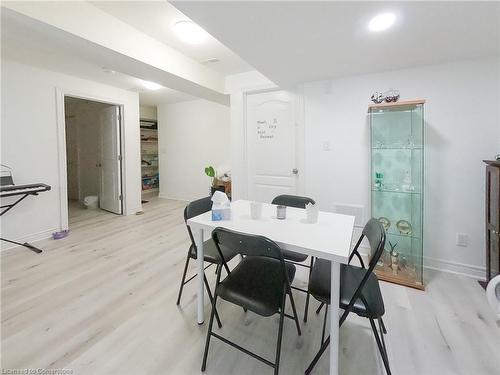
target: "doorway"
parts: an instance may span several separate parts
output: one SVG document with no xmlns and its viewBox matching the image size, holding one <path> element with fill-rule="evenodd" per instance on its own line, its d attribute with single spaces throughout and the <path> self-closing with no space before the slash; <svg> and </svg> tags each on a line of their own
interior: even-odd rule
<svg viewBox="0 0 500 375">
<path fill-rule="evenodd" d="M 64 96 L 64 102 L 66 145 L 66 162 L 68 213 L 70 220 L 78 217 L 83 214 L 87 216 L 102 210 L 121 215 L 123 213 L 122 202 L 120 118 L 121 106 L 117 105 L 68 96 Z"/>
<path fill-rule="evenodd" d="M 246 94 L 246 115 L 247 167 L 248 199 L 264 202 L 271 202 L 275 196 L 283 194 L 297 194 L 299 173 L 296 152 L 296 126 L 294 106 L 294 97 L 292 93 L 285 91 L 271 91 Z"/>
</svg>

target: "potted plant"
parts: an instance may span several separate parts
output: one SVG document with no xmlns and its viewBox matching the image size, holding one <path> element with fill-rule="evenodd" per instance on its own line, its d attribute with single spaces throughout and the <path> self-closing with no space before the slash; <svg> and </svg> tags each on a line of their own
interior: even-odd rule
<svg viewBox="0 0 500 375">
<path fill-rule="evenodd" d="M 394 275 L 396 275 L 398 271 L 399 265 L 398 267 L 399 261 L 399 254 L 395 249 L 398 243 L 393 244 L 391 241 L 388 241 L 391 249 L 390 251 L 391 267 Z"/>
<path fill-rule="evenodd" d="M 209 166 L 205 168 L 205 173 L 209 178 L 210 176 L 211 182 L 210 195 L 213 195 L 214 192 L 218 190 L 219 191 L 225 192 L 225 187 L 223 186 L 219 186 L 218 182 L 217 175 L 215 168 L 213 166 Z"/>
</svg>

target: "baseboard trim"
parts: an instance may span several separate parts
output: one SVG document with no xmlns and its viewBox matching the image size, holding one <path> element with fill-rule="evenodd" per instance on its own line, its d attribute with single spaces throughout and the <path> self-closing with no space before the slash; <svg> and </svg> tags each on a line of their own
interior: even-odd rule
<svg viewBox="0 0 500 375">
<path fill-rule="evenodd" d="M 51 238 L 52 233 L 56 232 L 60 229 L 55 228 L 33 234 L 28 235 L 20 238 L 12 239 L 6 237 L 7 239 L 22 243 L 26 242 L 31 243 Z M 20 246 L 19 245 L 13 244 L 3 241 L 1 241 L 0 247 L 0 251 L 3 251 L 15 248 Z"/>
<path fill-rule="evenodd" d="M 478 266 L 472 265 L 441 259 L 432 258 L 428 257 L 424 257 L 424 270 L 426 269 L 455 274 L 468 277 L 473 279 L 482 281 L 486 280 L 486 268 Z M 360 252 L 364 259 L 367 257 L 369 248 L 365 246 L 360 246 Z"/>
<path fill-rule="evenodd" d="M 427 257 L 424 257 L 424 268 L 434 270 L 457 274 L 475 279 L 475 280 L 486 281 L 486 268 L 478 266 L 455 262 L 446 260 Z"/>
</svg>

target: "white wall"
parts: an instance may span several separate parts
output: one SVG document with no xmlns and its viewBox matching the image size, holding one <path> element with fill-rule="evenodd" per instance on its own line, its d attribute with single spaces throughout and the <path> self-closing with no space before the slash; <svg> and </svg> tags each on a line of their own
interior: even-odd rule
<svg viewBox="0 0 500 375">
<path fill-rule="evenodd" d="M 153 120 L 157 120 L 157 108 L 153 106 L 149 106 L 141 105 L 140 108 L 140 119 L 146 119 Z"/>
<path fill-rule="evenodd" d="M 204 168 L 209 165 L 216 167 L 221 166 L 228 166 L 230 162 L 230 113 L 228 107 L 204 100 L 196 100 L 158 106 L 159 148 L 160 197 L 184 200 L 192 200 L 209 195 L 210 181 L 204 172 Z"/>
<path fill-rule="evenodd" d="M 396 88 L 400 90 L 403 99 L 426 99 L 425 112 L 426 149 L 425 170 L 425 219 L 424 224 L 426 265 L 482 276 L 485 265 L 484 234 L 484 168 L 483 159 L 490 159 L 500 152 L 499 60 L 488 59 L 432 66 L 304 84 L 303 88 L 305 107 L 306 137 L 306 193 L 317 200 L 323 209 L 334 210 L 335 204 L 349 204 L 363 206 L 366 221 L 370 216 L 369 173 L 369 128 L 367 122 L 367 106 L 372 92 Z M 469 233 L 469 247 L 459 247 L 455 245 L 456 233 Z M 332 151 L 323 151 L 323 142 L 330 142 Z"/>
<path fill-rule="evenodd" d="M 52 186 L 52 190 L 37 197 L 28 199 L 2 218 L 2 237 L 24 241 L 48 237 L 52 231 L 61 229 L 63 220 L 60 209 L 61 196 L 65 194 L 66 182 L 59 179 L 58 120 L 56 110 L 56 88 L 74 96 L 92 97 L 92 99 L 124 105 L 124 130 L 123 134 L 124 158 L 124 174 L 125 212 L 130 215 L 141 209 L 140 158 L 139 111 L 139 94 L 70 76 L 2 60 L 1 105 L 1 162 L 12 167 L 16 184 L 43 182 Z"/>
</svg>

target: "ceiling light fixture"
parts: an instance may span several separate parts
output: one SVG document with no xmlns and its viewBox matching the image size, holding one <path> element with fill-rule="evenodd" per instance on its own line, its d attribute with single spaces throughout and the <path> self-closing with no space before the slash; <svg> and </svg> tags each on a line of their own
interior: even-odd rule
<svg viewBox="0 0 500 375">
<path fill-rule="evenodd" d="M 140 80 L 140 82 L 144 88 L 155 91 L 160 89 L 164 87 L 163 86 L 157 83 L 149 81 L 144 80 Z"/>
<path fill-rule="evenodd" d="M 385 30 L 391 27 L 394 23 L 396 19 L 396 17 L 394 13 L 384 13 L 376 16 L 371 19 L 368 25 L 368 29 L 371 31 L 376 32 Z"/>
<path fill-rule="evenodd" d="M 180 21 L 174 24 L 174 30 L 178 37 L 185 42 L 191 44 L 199 44 L 206 40 L 208 34 L 202 28 L 191 21 L 188 21 Z"/>
</svg>

